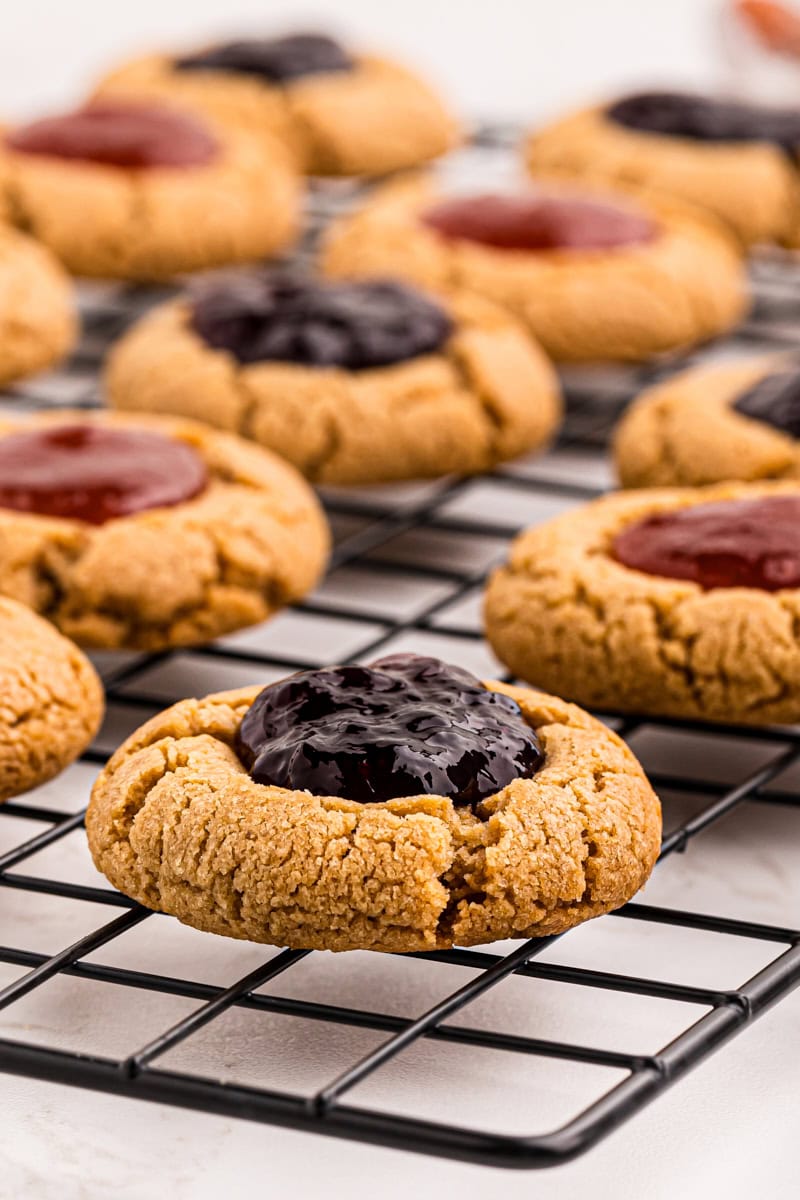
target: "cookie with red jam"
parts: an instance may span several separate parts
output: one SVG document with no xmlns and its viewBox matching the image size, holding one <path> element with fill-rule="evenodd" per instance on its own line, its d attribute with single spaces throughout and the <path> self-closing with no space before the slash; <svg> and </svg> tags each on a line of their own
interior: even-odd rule
<svg viewBox="0 0 800 1200">
<path fill-rule="evenodd" d="M 632 94 L 607 104 L 574 113 L 530 134 L 525 147 L 526 164 L 533 176 L 563 175 L 652 188 L 704 208 L 725 223 L 745 246 L 763 242 L 797 243 L 800 233 L 800 178 L 797 173 L 800 138 L 800 108 L 773 108 L 726 98 L 671 92 Z"/>
<path fill-rule="evenodd" d="M 182 701 L 145 724 L 121 746 L 95 783 L 85 825 L 94 862 L 116 888 L 147 906 L 202 930 L 274 945 L 335 950 L 425 951 L 507 938 L 550 935 L 621 906 L 645 883 L 659 852 L 661 825 L 660 805 L 634 756 L 614 733 L 580 709 L 538 691 L 479 681 L 464 670 L 427 657 L 396 655 L 368 664 L 305 671 L 273 684 Z"/>
<path fill-rule="evenodd" d="M 192 422 L 166 418 L 74 412 L 0 424 L 0 593 L 31 606 L 81 645 L 104 648 L 151 649 L 194 644 L 261 621 L 313 587 L 325 561 L 328 545 L 327 527 L 313 493 L 291 467 L 260 448 Z"/>
<path fill-rule="evenodd" d="M 485 609 L 486 633 L 497 655 L 518 677 L 544 688 L 557 686 L 575 702 L 611 711 L 747 724 L 796 723 L 800 718 L 800 482 L 781 482 L 618 493 L 579 508 L 522 534 L 513 544 L 507 561 L 489 580 Z"/>
<path fill-rule="evenodd" d="M 25 606 L 5 597 L 0 597 L 0 803 L 45 783 L 57 775 L 86 748 L 100 725 L 104 705 L 102 686 L 93 666 L 81 651 L 48 622 Z"/>
<path fill-rule="evenodd" d="M 227 129 L 155 100 L 140 102 L 109 100 L 8 130 L 0 143 L 0 193 L 12 220 L 49 248 L 72 274 L 144 281 L 163 280 L 187 272 L 267 257 L 287 248 L 299 228 L 300 180 L 283 146 Z"/>
<path fill-rule="evenodd" d="M 800 361 L 787 356 L 762 357 L 690 369 L 644 391 L 622 418 L 615 432 L 614 453 L 619 477 L 624 487 L 691 486 L 734 480 L 800 479 Z"/>
<path fill-rule="evenodd" d="M 747 287 L 740 255 L 730 238 L 714 220 L 650 195 L 568 188 L 553 183 L 517 192 L 444 196 L 430 183 L 419 178 L 387 185 L 359 210 L 334 222 L 321 248 L 322 271 L 336 278 L 395 274 L 427 287 L 460 287 L 500 304 L 522 321 L 553 358 L 564 361 L 640 360 L 721 334 L 736 324 L 748 307 Z"/>
<path fill-rule="evenodd" d="M 196 287 L 185 298 L 155 309 L 121 339 L 109 357 L 105 385 L 111 405 L 123 410 L 162 412 L 200 418 L 219 428 L 245 435 L 288 459 L 309 478 L 324 483 L 355 484 L 484 471 L 499 462 L 540 447 L 555 433 L 561 414 L 559 390 L 551 364 L 525 328 L 491 303 L 452 291 L 429 293 L 395 280 L 329 281 L 295 273 L 257 270 L 221 276 Z"/>
<path fill-rule="evenodd" d="M 75 301 L 69 279 L 56 259 L 43 246 L 3 223 L 0 227 L 0 386 L 52 366 L 69 353 L 76 339 L 78 326 Z"/>
<path fill-rule="evenodd" d="M 97 94 L 104 98 L 133 97 L 169 100 L 260 137 L 278 138 L 287 145 L 304 171 L 317 176 L 380 175 L 421 164 L 449 150 L 457 138 L 457 126 L 442 100 L 420 77 L 391 60 L 355 53 L 322 33 L 296 33 L 283 36 L 230 41 L 175 55 L 150 55 L 125 64 L 100 82 Z"/>
</svg>

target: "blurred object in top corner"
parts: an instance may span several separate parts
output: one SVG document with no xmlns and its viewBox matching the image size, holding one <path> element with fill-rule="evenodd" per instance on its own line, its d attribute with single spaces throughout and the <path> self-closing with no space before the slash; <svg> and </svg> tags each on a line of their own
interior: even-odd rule
<svg viewBox="0 0 800 1200">
<path fill-rule="evenodd" d="M 743 99 L 779 104 L 800 104 L 800 7 L 777 0 L 724 0 L 721 12 L 721 38 L 726 88 Z"/>
</svg>

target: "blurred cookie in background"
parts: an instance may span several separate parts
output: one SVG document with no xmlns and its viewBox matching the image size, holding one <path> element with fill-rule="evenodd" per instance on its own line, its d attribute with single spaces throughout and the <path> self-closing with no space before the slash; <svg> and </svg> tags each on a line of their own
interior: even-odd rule
<svg viewBox="0 0 800 1200">
<path fill-rule="evenodd" d="M 306 274 L 261 270 L 224 274 L 196 286 L 187 297 L 156 309 L 125 335 L 111 352 L 105 377 L 109 403 L 119 409 L 190 416 L 253 439 L 289 460 L 313 481 L 352 484 L 477 472 L 544 445 L 557 432 L 562 405 L 554 370 L 536 341 L 519 322 L 491 303 L 447 289 L 427 293 L 390 277 L 369 281 L 325 281 Z"/>
<path fill-rule="evenodd" d="M 710 338 L 736 326 L 750 302 L 744 268 L 735 243 L 714 218 L 652 194 L 550 180 L 536 187 L 504 193 L 448 194 L 420 177 L 387 184 L 359 210 L 333 223 L 322 243 L 320 259 L 323 271 L 331 277 L 348 278 L 395 274 L 429 287 L 458 286 L 501 304 L 521 321 L 554 359 L 567 362 L 617 360 L 638 361 Z"/>
<path fill-rule="evenodd" d="M 630 94 L 609 103 L 575 112 L 529 135 L 524 151 L 527 167 L 534 176 L 555 172 L 569 176 L 652 188 L 700 206 L 724 221 L 746 247 L 758 243 L 790 242 L 800 235 L 800 177 L 797 170 L 797 155 L 800 144 L 800 106 L 777 108 L 725 97 L 665 91 Z"/>
<path fill-rule="evenodd" d="M 81 651 L 42 617 L 16 601 L 0 596 L 0 802 L 39 786 L 57 775 L 84 751 L 99 727 L 104 708 L 103 689 L 93 666 Z"/>
<path fill-rule="evenodd" d="M 143 281 L 164 280 L 181 273 L 272 255 L 286 248 L 294 240 L 300 221 L 301 180 L 280 142 L 254 138 L 241 131 L 214 126 L 204 119 L 151 100 L 147 103 L 107 101 L 8 130 L 0 145 L 0 193 L 13 220 L 49 248 L 72 274 Z"/>
<path fill-rule="evenodd" d="M 71 350 L 77 337 L 78 325 L 76 306 L 71 284 L 61 265 L 46 248 L 24 234 L 0 223 L 0 386 L 56 364 Z"/>
<path fill-rule="evenodd" d="M 796 633 L 800 616 L 800 480 L 780 482 L 729 483 L 703 488 L 668 488 L 614 493 L 524 531 L 512 544 L 507 562 L 493 573 L 486 592 L 486 632 L 493 650 L 515 676 L 544 689 L 557 685 L 566 698 L 601 711 L 659 715 L 688 719 L 750 724 L 795 723 L 800 719 L 800 645 Z"/>
<path fill-rule="evenodd" d="M 276 136 L 290 146 L 303 170 L 314 175 L 379 175 L 421 164 L 446 152 L 457 140 L 457 124 L 437 94 L 420 77 L 390 59 L 357 53 L 320 33 L 298 33 L 275 37 L 231 41 L 173 55 L 153 54 L 125 64 L 101 81 L 96 94 L 103 98 L 136 97 L 167 99 L 259 136 Z"/>
<path fill-rule="evenodd" d="M 623 417 L 614 435 L 614 456 L 619 477 L 623 487 L 694 486 L 731 480 L 752 481 L 782 478 L 800 478 L 800 361 L 795 357 L 763 356 L 736 362 L 691 368 L 643 392 Z"/>
<path fill-rule="evenodd" d="M 329 543 L 327 524 L 312 490 L 290 466 L 262 448 L 194 422 L 152 416 L 60 411 L 0 425 L 0 592 L 46 615 L 65 634 L 84 646 L 114 649 L 156 649 L 197 644 L 262 621 L 313 587 L 325 565 Z"/>
</svg>

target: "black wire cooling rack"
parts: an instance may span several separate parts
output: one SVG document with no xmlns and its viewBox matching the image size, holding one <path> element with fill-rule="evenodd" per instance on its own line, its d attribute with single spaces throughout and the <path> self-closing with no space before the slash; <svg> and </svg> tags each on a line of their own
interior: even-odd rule
<svg viewBox="0 0 800 1200">
<path fill-rule="evenodd" d="M 207 934 L 188 971 L 143 969 L 123 948 L 143 922 L 149 948 L 180 926 L 145 910 L 90 876 L 71 877 L 61 861 L 82 827 L 83 810 L 62 802 L 57 783 L 0 808 L 0 889 L 23 899 L 1 931 L 14 942 L 0 948 L 0 1067 L 7 1072 L 214 1113 L 506 1168 L 558 1164 L 588 1149 L 800 984 L 800 920 L 788 913 L 786 927 L 650 903 L 632 903 L 600 921 L 623 935 L 607 941 L 601 969 L 570 951 L 579 935 L 392 959 L 384 955 L 337 956 L 248 946 L 260 965 L 209 983 L 203 961 L 222 940 Z M 472 480 L 453 479 L 392 489 L 330 490 L 324 497 L 337 542 L 327 580 L 312 598 L 265 626 L 195 649 L 167 654 L 97 656 L 107 693 L 109 718 L 97 742 L 77 767 L 80 791 L 119 740 L 147 716 L 184 695 L 277 678 L 286 672 L 407 649 L 433 653 L 484 674 L 496 672 L 481 638 L 477 605 L 486 572 L 519 528 L 598 495 L 608 485 L 607 465 L 598 452 L 621 408 L 638 388 L 689 360 L 636 369 L 567 372 L 568 420 L 555 451 Z M 603 715 L 643 756 L 652 735 L 672 740 L 671 768 L 650 767 L 650 778 L 663 796 L 677 800 L 680 815 L 665 835 L 661 859 L 685 851 L 700 834 L 749 804 L 797 805 L 790 769 L 800 762 L 800 728 L 749 729 Z M 95 404 L 99 361 L 109 342 L 161 293 L 106 285 L 83 291 L 85 337 L 69 368 L 6 393 L 3 406 L 21 409 Z M 559 1007 L 592 995 L 605 1017 L 626 997 L 663 1005 L 671 1035 L 655 1051 L 640 1053 L 635 1009 L 623 1021 L 625 1049 L 612 1048 L 601 1035 L 568 1041 L 518 1016 L 533 1009 L 547 986 L 558 986 Z M 556 1068 L 557 1089 L 579 1068 L 594 1068 L 568 1116 L 528 1135 L 524 1104 L 514 1128 L 496 1127 L 485 1110 L 464 1115 L 463 1096 L 491 1072 L 505 1091 L 547 1061 Z M 753 317 L 733 340 L 692 357 L 800 346 L 795 314 L 799 268 L 776 258 L 754 266 L 757 303 Z M 642 968 L 633 929 L 669 939 L 703 939 L 703 955 L 713 964 L 731 941 L 756 948 L 756 967 L 740 986 L 699 986 Z M 92 1004 L 55 998 L 32 1019 L 13 1015 L 56 981 L 67 979 L 118 1006 L 131 994 L 154 1015 L 150 1033 L 118 1054 L 101 1054 Z M 91 928 L 56 952 L 30 947 L 27 908 L 34 905 L 90 905 Z M 422 1116 L 413 1109 L 428 1085 L 416 1083 L 423 1047 L 463 1054 L 443 1061 L 441 1088 Z M 272 1068 L 272 1082 L 237 1077 L 224 1063 L 259 1053 L 258 1029 L 282 1023 L 262 1066 Z M 425 987 L 411 993 L 408 1012 L 385 1000 L 384 975 L 425 970 Z M 488 130 L 468 153 L 485 183 L 508 139 Z M 312 226 L 352 198 L 346 188 L 314 194 Z M 502 1029 L 500 991 L 512 978 L 520 989 L 513 1029 Z M 318 1031 L 308 1039 L 320 1071 L 310 1086 L 301 1067 L 305 1032 Z M 78 1027 L 68 1044 L 52 1023 L 63 1009 Z M 356 991 L 331 981 L 343 963 Z M 482 996 L 492 1001 L 488 1019 L 473 1019 Z M 222 1048 L 216 1058 L 206 1052 L 217 1036 Z M 389 1073 L 382 1094 L 370 1085 Z"/>
</svg>

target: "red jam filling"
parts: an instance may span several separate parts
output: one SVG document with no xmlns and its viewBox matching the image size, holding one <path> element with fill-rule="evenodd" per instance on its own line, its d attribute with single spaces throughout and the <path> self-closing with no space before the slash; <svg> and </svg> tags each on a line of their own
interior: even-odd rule
<svg viewBox="0 0 800 1200">
<path fill-rule="evenodd" d="M 586 198 L 533 194 L 516 196 L 487 194 L 444 200 L 421 213 L 421 222 L 447 239 L 475 242 L 498 249 L 526 251 L 604 249 L 643 243 L 652 239 L 657 231 L 654 222 L 644 214 L 628 208 Z"/>
<path fill-rule="evenodd" d="M 190 445 L 149 431 L 86 424 L 71 424 L 17 433 L 0 438 L 0 508 L 54 517 L 74 519 L 98 525 L 112 519 L 159 507 L 175 505 L 191 499 L 206 487 L 208 478 L 205 463 Z"/>
<path fill-rule="evenodd" d="M 11 131 L 6 138 L 7 145 L 13 150 L 31 154 L 92 162 L 124 168 L 178 167 L 202 166 L 210 162 L 218 154 L 217 142 L 205 125 L 188 115 L 155 105 L 101 102 L 62 116 L 46 118 Z"/>
<path fill-rule="evenodd" d="M 624 565 L 650 575 L 693 581 L 705 589 L 739 587 L 755 588 L 768 591 L 800 587 L 800 496 L 784 495 L 750 500 L 734 500 L 700 505 L 654 515 L 627 527 L 613 541 L 613 556 Z"/>
</svg>

